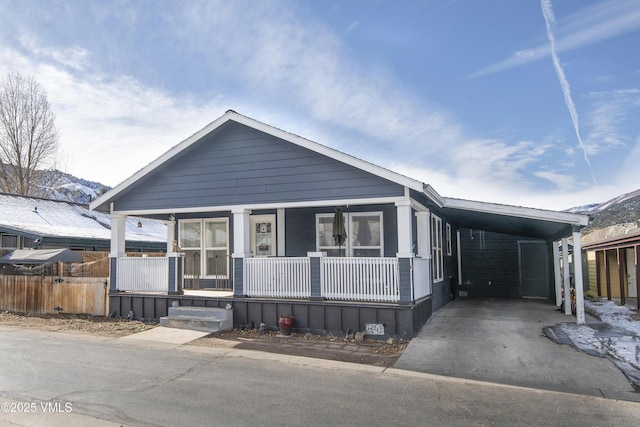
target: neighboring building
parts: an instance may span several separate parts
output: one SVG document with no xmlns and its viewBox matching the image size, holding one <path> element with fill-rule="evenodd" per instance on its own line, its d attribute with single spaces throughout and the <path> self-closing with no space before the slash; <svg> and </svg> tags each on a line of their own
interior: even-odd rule
<svg viewBox="0 0 640 427">
<path fill-rule="evenodd" d="M 550 282 L 559 285 L 555 268 L 558 264 L 553 242 L 576 234 L 579 227 L 587 224 L 587 217 L 582 215 L 446 198 L 439 195 L 431 186 L 230 111 L 91 203 L 91 209 L 111 209 L 111 307 L 123 313 L 133 309 L 138 317 L 155 318 L 166 315 L 168 306 L 178 300 L 187 305 L 233 306 L 235 326 L 276 324 L 279 314 L 295 315 L 297 329 L 323 333 L 370 329 L 387 336 L 412 337 L 433 312 L 448 303 L 465 285 L 462 281 L 503 283 L 518 278 L 522 284 L 517 292 L 504 286 L 494 296 L 536 296 L 557 300 Z M 125 257 L 125 226 L 129 216 L 161 219 L 169 223 L 167 244 L 177 243 L 164 261 Z M 507 246 L 490 251 L 469 241 L 471 229 L 519 237 Z M 210 288 L 225 280 L 233 297 L 183 295 L 182 286 Z M 141 270 L 147 276 L 155 274 L 156 280 L 139 280 Z M 483 270 L 490 264 L 498 267 L 488 277 Z M 505 250 L 519 253 L 504 259 Z M 538 269 L 537 262 L 543 262 L 547 267 Z M 165 294 L 148 295 L 149 290 Z M 507 265 L 518 273 L 505 271 Z"/>
<path fill-rule="evenodd" d="M 587 243 L 583 247 L 583 259 L 587 267 L 589 293 L 609 299 L 620 299 L 623 306 L 628 298 L 637 298 L 640 291 L 640 283 L 638 279 L 640 275 L 640 229 L 630 230 L 624 234 L 608 237 Z M 636 301 L 636 305 L 640 308 L 640 302 Z"/>
<path fill-rule="evenodd" d="M 109 251 L 111 235 L 109 214 L 89 210 L 88 206 L 75 203 L 0 193 L 0 249 L 4 252 L 17 249 L 48 249 L 67 248 L 77 251 Z M 126 222 L 127 232 L 126 250 L 130 252 L 163 252 L 167 250 L 166 237 L 166 225 L 160 221 L 132 217 Z"/>
</svg>

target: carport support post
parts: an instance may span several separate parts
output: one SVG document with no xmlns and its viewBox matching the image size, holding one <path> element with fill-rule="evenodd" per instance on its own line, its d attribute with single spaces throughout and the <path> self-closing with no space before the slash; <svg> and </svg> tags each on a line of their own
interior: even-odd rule
<svg viewBox="0 0 640 427">
<path fill-rule="evenodd" d="M 554 278 L 556 297 L 556 305 L 559 309 L 561 305 L 562 293 L 562 280 L 560 268 L 560 257 L 558 244 L 557 240 L 552 242 L 553 256 Z"/>
<path fill-rule="evenodd" d="M 581 235 L 579 227 L 574 226 L 573 233 L 573 255 L 574 277 L 576 297 L 576 316 L 578 324 L 585 324 L 584 300 L 583 283 L 582 260 Z"/>
<path fill-rule="evenodd" d="M 564 310 L 565 314 L 570 315 L 572 314 L 571 309 L 570 277 L 570 269 L 568 251 L 568 242 L 567 238 L 562 238 L 562 260 L 564 284 Z"/>
</svg>

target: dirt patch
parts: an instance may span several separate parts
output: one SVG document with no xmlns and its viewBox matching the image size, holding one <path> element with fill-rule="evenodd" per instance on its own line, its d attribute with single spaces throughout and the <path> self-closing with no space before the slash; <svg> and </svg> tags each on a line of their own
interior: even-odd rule
<svg viewBox="0 0 640 427">
<path fill-rule="evenodd" d="M 197 346 L 234 348 L 324 359 L 386 367 L 392 366 L 410 342 L 392 342 L 366 339 L 360 342 L 342 337 L 325 336 L 309 334 L 293 334 L 285 337 L 274 331 L 266 331 L 263 335 L 257 330 L 234 329 L 230 331 L 215 333 L 190 343 Z M 53 332 L 61 332 L 87 334 L 116 338 L 158 327 L 158 323 L 150 323 L 133 320 L 110 318 L 99 316 L 64 314 L 24 314 L 0 311 L 0 326 L 11 326 L 29 328 Z"/>
<path fill-rule="evenodd" d="M 67 314 L 22 314 L 7 312 L 0 312 L 0 326 L 15 326 L 55 332 L 56 331 L 90 334 L 111 337 L 120 337 L 147 330 L 156 327 L 158 324 L 148 323 L 133 320 L 110 318 L 99 316 Z"/>
<path fill-rule="evenodd" d="M 261 334 L 256 330 L 245 330 L 236 329 L 229 331 L 215 333 L 190 343 L 192 345 L 215 347 L 231 347 L 240 349 L 255 350 L 283 354 L 324 359 L 386 367 L 392 366 L 410 342 L 405 341 L 400 343 L 366 339 L 360 342 L 342 337 L 325 336 L 309 334 L 292 334 L 288 336 L 283 336 L 276 332 L 268 331 Z"/>
</svg>

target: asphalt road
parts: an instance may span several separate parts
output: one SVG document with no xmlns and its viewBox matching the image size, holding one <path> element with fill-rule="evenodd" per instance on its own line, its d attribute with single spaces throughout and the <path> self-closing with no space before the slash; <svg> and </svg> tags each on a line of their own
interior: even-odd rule
<svg viewBox="0 0 640 427">
<path fill-rule="evenodd" d="M 393 425 L 492 425 L 637 426 L 640 419 L 640 404 L 597 397 L 478 382 L 405 371 L 245 351 L 143 342 L 4 327 L 0 328 L 0 426 L 31 425 L 91 425 L 232 426 L 277 425 L 281 426 L 320 425 L 386 426 Z"/>
</svg>

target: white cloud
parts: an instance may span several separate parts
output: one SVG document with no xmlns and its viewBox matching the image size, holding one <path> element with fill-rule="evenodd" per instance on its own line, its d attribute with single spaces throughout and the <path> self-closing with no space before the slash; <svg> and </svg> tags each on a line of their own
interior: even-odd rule
<svg viewBox="0 0 640 427">
<path fill-rule="evenodd" d="M 543 171 L 539 171 L 533 172 L 534 175 L 540 178 L 544 179 L 553 183 L 557 188 L 565 190 L 572 190 L 576 188 L 575 183 L 575 179 L 572 175 L 559 173 L 555 171 L 549 170 L 545 170 Z"/>
<path fill-rule="evenodd" d="M 61 131 L 61 147 L 71 167 L 68 172 L 86 179 L 96 180 L 108 185 L 115 185 L 149 163 L 164 152 L 223 113 L 225 109 L 223 98 L 215 98 L 205 105 L 200 105 L 189 99 L 177 99 L 159 90 L 146 87 L 129 77 L 108 78 L 99 74 L 86 73 L 79 77 L 61 66 L 28 58 L 15 51 L 6 48 L 0 50 L 0 63 L 11 64 L 26 74 L 34 75 L 47 91 L 49 100 L 56 115 L 56 125 Z"/>
<path fill-rule="evenodd" d="M 639 112 L 637 109 L 640 105 L 640 89 L 633 89 L 593 92 L 589 94 L 587 98 L 592 101 L 585 125 L 588 132 L 585 141 L 589 154 L 605 153 L 613 147 L 621 147 L 632 143 L 629 138 L 621 129 L 629 122 L 635 122 Z"/>
<path fill-rule="evenodd" d="M 640 29 L 640 8 L 636 0 L 609 0 L 585 8 L 570 16 L 558 21 L 557 46 L 557 52 L 561 52 L 581 48 L 588 45 L 618 36 L 622 34 Z M 475 78 L 510 69 L 549 56 L 551 52 L 548 45 L 544 44 L 533 48 L 518 50 L 512 56 L 473 73 L 468 77 Z"/>
</svg>

